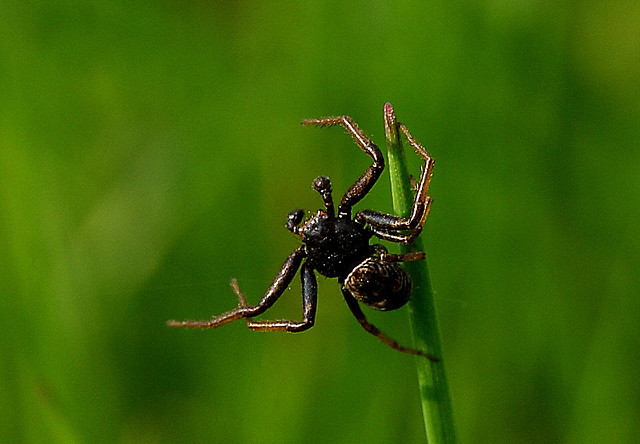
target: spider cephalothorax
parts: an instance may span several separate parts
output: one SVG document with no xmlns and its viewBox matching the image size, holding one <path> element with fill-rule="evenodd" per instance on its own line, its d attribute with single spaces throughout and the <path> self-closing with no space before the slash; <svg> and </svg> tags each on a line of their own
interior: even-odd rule
<svg viewBox="0 0 640 444">
<path fill-rule="evenodd" d="M 297 233 L 306 248 L 307 261 L 318 273 L 331 278 L 343 278 L 359 263 L 366 257 L 370 256 L 372 250 L 368 243 L 373 234 L 362 225 L 352 220 L 344 218 L 338 218 L 321 210 L 310 217 L 301 227 L 297 227 Z"/>
<path fill-rule="evenodd" d="M 367 195 L 384 170 L 384 159 L 380 150 L 348 116 L 304 120 L 303 125 L 331 126 L 338 125 L 344 127 L 361 149 L 374 161 L 356 182 L 345 193 L 335 211 L 330 179 L 322 175 L 314 180 L 313 187 L 321 196 L 325 207 L 304 220 L 305 212 L 300 209 L 289 213 L 285 227 L 300 238 L 302 244 L 290 254 L 265 294 L 257 305 L 248 305 L 235 280 L 230 283 L 239 300 L 239 306 L 210 320 L 196 321 L 169 321 L 168 326 L 175 327 L 214 328 L 245 317 L 249 329 L 255 330 L 300 332 L 312 327 L 315 320 L 317 296 L 316 272 L 330 278 L 337 278 L 346 302 L 356 318 L 365 329 L 396 350 L 424 356 L 433 361 L 438 359 L 422 351 L 402 346 L 368 322 L 357 301 L 379 310 L 394 310 L 404 305 L 409 299 L 412 287 L 411 278 L 399 263 L 424 259 L 424 253 L 391 254 L 380 244 L 370 244 L 371 237 L 375 237 L 392 242 L 408 244 L 420 234 L 428 214 L 431 202 L 428 192 L 434 161 L 423 147 L 415 141 L 405 126 L 397 122 L 391 105 L 386 103 L 384 110 L 386 127 L 396 126 L 406 137 L 409 143 L 424 161 L 410 216 L 406 218 L 370 210 L 360 210 L 352 217 L 352 207 Z M 303 300 L 303 320 L 253 320 L 274 304 L 291 282 L 298 269 L 301 273 Z"/>
</svg>

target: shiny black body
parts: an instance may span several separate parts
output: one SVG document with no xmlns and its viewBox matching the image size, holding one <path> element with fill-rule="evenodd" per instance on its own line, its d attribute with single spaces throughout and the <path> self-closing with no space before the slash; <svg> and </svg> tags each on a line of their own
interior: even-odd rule
<svg viewBox="0 0 640 444">
<path fill-rule="evenodd" d="M 308 219 L 299 230 L 300 237 L 305 246 L 308 264 L 319 273 L 330 278 L 344 278 L 360 263 L 367 257 L 371 256 L 372 250 L 369 241 L 373 234 L 364 225 L 347 218 L 338 218 L 330 216 L 324 211 L 320 210 Z"/>
</svg>

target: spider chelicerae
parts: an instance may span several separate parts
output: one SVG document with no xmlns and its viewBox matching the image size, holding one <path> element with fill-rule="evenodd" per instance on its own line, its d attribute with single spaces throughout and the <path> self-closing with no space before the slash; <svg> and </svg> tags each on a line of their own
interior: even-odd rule
<svg viewBox="0 0 640 444">
<path fill-rule="evenodd" d="M 368 138 L 349 116 L 330 117 L 304 120 L 302 125 L 328 126 L 341 125 L 373 162 L 345 193 L 336 209 L 334 205 L 330 178 L 322 176 L 315 179 L 312 186 L 320 195 L 325 206 L 303 221 L 305 213 L 301 208 L 290 212 L 285 225 L 288 230 L 299 237 L 302 244 L 291 253 L 258 304 L 249 305 L 236 280 L 232 279 L 231 286 L 239 301 L 236 308 L 207 320 L 167 321 L 169 327 L 214 328 L 244 318 L 251 330 L 299 332 L 307 330 L 314 325 L 317 305 L 317 285 L 315 272 L 330 278 L 337 278 L 348 307 L 364 329 L 392 348 L 402 352 L 423 356 L 434 362 L 439 359 L 423 351 L 402 346 L 368 321 L 360 307 L 359 301 L 377 310 L 394 310 L 406 304 L 412 292 L 412 279 L 399 263 L 424 259 L 425 254 L 421 252 L 392 254 L 381 244 L 370 245 L 370 239 L 374 237 L 396 243 L 409 244 L 420 234 L 429 212 L 431 200 L 428 192 L 434 161 L 428 153 L 411 135 L 405 125 L 397 122 L 392 106 L 388 102 L 384 107 L 385 129 L 398 128 L 424 162 L 419 180 L 416 185 L 414 201 L 409 217 L 400 217 L 372 210 L 359 210 L 352 218 L 352 207 L 366 196 L 383 172 L 385 164 L 381 150 Z M 284 292 L 300 268 L 303 309 L 303 321 L 285 320 L 253 320 L 271 307 Z"/>
</svg>

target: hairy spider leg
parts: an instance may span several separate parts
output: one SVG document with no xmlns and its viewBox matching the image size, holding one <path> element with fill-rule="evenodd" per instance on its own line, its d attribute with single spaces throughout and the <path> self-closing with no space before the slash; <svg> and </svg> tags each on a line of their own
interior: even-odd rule
<svg viewBox="0 0 640 444">
<path fill-rule="evenodd" d="M 305 263 L 302 266 L 300 275 L 302 284 L 303 306 L 303 322 L 288 320 L 260 320 L 256 321 L 247 317 L 246 322 L 249 329 L 259 331 L 276 331 L 299 332 L 304 331 L 310 328 L 314 325 L 317 305 L 317 283 L 315 274 L 312 268 Z M 239 300 L 241 306 L 247 306 L 246 298 L 238 286 L 237 281 L 233 280 L 231 285 Z"/>
<path fill-rule="evenodd" d="M 404 353 L 422 356 L 433 362 L 438 362 L 439 359 L 428 353 L 415 349 L 403 346 L 380 330 L 379 328 L 369 322 L 359 305 L 358 302 L 345 287 L 341 287 L 342 292 L 345 300 L 353 315 L 364 329 L 366 331 L 374 336 L 384 344 L 396 350 Z"/>
<path fill-rule="evenodd" d="M 369 192 L 380 176 L 384 169 L 384 159 L 381 151 L 364 133 L 350 117 L 346 116 L 339 116 L 337 117 L 330 117 L 304 120 L 301 124 L 306 125 L 328 126 L 339 125 L 346 129 L 360 148 L 373 159 L 373 162 L 367 169 L 346 192 L 342 198 L 338 210 L 338 216 L 344 218 L 349 218 L 351 215 L 351 208 L 361 200 Z"/>
<path fill-rule="evenodd" d="M 409 144 L 424 161 L 421 171 L 420 179 L 417 186 L 411 213 L 408 218 L 396 216 L 371 210 L 362 210 L 356 214 L 355 219 L 369 224 L 371 229 L 378 238 L 398 243 L 409 244 L 419 235 L 428 216 L 432 200 L 428 193 L 435 161 L 428 153 L 412 136 L 404 124 L 398 123 L 400 130 L 406 137 Z M 408 233 L 400 233 L 406 229 Z"/>
<path fill-rule="evenodd" d="M 201 328 L 215 328 L 242 318 L 248 318 L 260 315 L 273 305 L 289 285 L 300 266 L 302 261 L 306 254 L 304 246 L 300 246 L 290 254 L 284 263 L 265 294 L 257 305 L 246 305 L 246 298 L 244 304 L 242 303 L 244 296 L 236 293 L 240 301 L 240 305 L 234 309 L 212 318 L 208 320 L 194 320 L 178 321 L 172 320 L 167 322 L 167 326 L 172 327 Z M 234 287 L 237 288 L 237 282 Z"/>
</svg>

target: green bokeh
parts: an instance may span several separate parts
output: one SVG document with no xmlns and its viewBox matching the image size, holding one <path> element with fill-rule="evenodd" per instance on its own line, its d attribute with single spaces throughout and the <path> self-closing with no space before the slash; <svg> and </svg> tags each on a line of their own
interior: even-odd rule
<svg viewBox="0 0 640 444">
<path fill-rule="evenodd" d="M 258 299 L 297 240 L 282 227 L 287 213 L 298 207 L 313 211 L 321 201 L 309 186 L 316 175 L 330 175 L 339 194 L 364 170 L 369 159 L 339 130 L 300 127 L 301 119 L 347 113 L 383 145 L 382 106 L 386 100 L 437 160 L 431 193 L 435 201 L 424 235 L 439 314 L 459 436 L 464 443 L 632 443 L 640 436 L 640 298 L 640 8 L 637 1 L 583 1 L 209 2 L 203 1 L 81 2 L 53 1 L 0 3 L 0 417 L 0 442 L 422 443 L 424 436 L 413 359 L 378 344 L 351 318 L 334 281 L 320 279 L 320 303 L 316 328 L 299 335 L 253 333 L 240 323 L 209 332 L 165 329 L 167 318 L 206 318 L 236 305 L 227 281 L 235 276 L 252 302 Z M 406 313 L 368 313 L 377 325 L 408 343 Z M 300 317 L 298 282 L 268 314 L 272 317 Z M 387 177 L 362 204 L 369 208 L 391 210 Z"/>
</svg>

